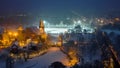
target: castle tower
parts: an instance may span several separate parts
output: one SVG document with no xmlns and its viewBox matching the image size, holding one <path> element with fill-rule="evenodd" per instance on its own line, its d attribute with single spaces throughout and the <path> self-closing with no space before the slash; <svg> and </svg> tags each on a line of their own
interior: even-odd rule
<svg viewBox="0 0 120 68">
<path fill-rule="evenodd" d="M 40 20 L 39 26 L 40 34 L 41 34 L 45 33 L 44 29 L 44 25 L 43 20 Z"/>
</svg>

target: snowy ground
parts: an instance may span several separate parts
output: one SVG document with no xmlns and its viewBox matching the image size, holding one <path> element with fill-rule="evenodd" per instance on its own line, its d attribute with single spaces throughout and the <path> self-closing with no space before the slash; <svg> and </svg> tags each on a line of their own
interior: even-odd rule
<svg viewBox="0 0 120 68">
<path fill-rule="evenodd" d="M 45 32 L 50 33 L 63 33 L 69 29 L 67 28 L 45 28 Z"/>
<path fill-rule="evenodd" d="M 52 63 L 56 61 L 60 61 L 61 62 L 65 65 L 68 66 L 69 60 L 68 60 L 66 55 L 60 51 L 61 50 L 57 47 L 53 47 L 47 50 L 49 51 L 45 54 L 41 56 L 31 59 L 30 58 L 27 62 L 23 62 L 17 61 L 15 64 L 15 68 L 48 68 L 48 66 Z M 0 62 L 0 68 L 5 68 L 5 62 Z"/>
</svg>

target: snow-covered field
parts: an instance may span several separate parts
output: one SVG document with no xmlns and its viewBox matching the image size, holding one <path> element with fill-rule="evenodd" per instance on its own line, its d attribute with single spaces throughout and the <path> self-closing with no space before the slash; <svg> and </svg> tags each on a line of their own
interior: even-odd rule
<svg viewBox="0 0 120 68">
<path fill-rule="evenodd" d="M 65 65 L 68 66 L 69 60 L 68 60 L 66 55 L 62 52 L 60 50 L 58 47 L 53 47 L 47 50 L 49 51 L 45 54 L 41 56 L 31 59 L 30 58 L 27 62 L 23 62 L 17 61 L 15 64 L 15 68 L 48 68 L 48 66 L 52 63 L 56 61 L 60 61 L 61 62 Z M 5 62 L 0 62 L 0 68 L 5 68 Z"/>
<path fill-rule="evenodd" d="M 67 28 L 45 28 L 45 32 L 50 33 L 63 33 L 69 29 Z"/>
</svg>

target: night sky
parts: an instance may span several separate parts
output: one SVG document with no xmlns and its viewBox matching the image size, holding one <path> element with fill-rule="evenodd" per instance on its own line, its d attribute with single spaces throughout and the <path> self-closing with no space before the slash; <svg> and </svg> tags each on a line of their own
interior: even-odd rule
<svg viewBox="0 0 120 68">
<path fill-rule="evenodd" d="M 35 13 L 35 14 L 48 15 L 48 16 L 51 15 L 63 15 L 67 14 L 66 15 L 71 13 L 75 13 L 78 14 L 76 13 L 84 14 L 88 14 L 92 13 L 90 14 L 99 13 L 97 14 L 104 12 L 120 11 L 120 0 L 0 0 L 0 14 L 13 13 L 20 12 Z"/>
</svg>

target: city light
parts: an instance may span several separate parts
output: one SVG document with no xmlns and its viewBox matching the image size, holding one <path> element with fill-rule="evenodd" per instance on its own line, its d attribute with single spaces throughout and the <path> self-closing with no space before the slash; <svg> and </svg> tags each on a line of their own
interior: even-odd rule
<svg viewBox="0 0 120 68">
<path fill-rule="evenodd" d="M 14 36 L 17 37 L 18 35 L 17 31 L 16 33 L 15 31 Z"/>
<path fill-rule="evenodd" d="M 45 20 L 42 22 L 45 24 L 48 22 Z"/>
<path fill-rule="evenodd" d="M 12 32 L 7 33 L 11 36 L 12 34 Z"/>
</svg>

